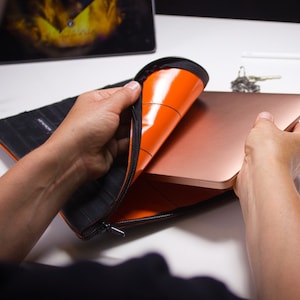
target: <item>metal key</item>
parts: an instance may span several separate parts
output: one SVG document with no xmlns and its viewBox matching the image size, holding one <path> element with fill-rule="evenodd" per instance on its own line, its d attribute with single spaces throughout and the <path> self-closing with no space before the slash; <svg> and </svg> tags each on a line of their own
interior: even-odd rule
<svg viewBox="0 0 300 300">
<path fill-rule="evenodd" d="M 246 76 L 246 72 L 244 67 L 242 66 L 241 66 L 238 73 L 238 77 L 233 81 L 231 83 L 231 87 L 233 92 L 258 92 L 260 91 L 260 87 L 254 83 L 256 82 L 252 80 L 249 80 L 248 76 Z"/>
<path fill-rule="evenodd" d="M 256 76 L 250 75 L 252 76 L 247 76 L 249 80 L 257 82 L 258 81 L 263 81 L 277 79 L 281 79 L 281 76 L 280 75 L 264 76 Z"/>
<path fill-rule="evenodd" d="M 252 92 L 250 93 L 260 92 L 260 86 L 256 83 L 259 81 L 263 81 L 275 79 L 279 79 L 282 77 L 278 75 L 270 76 L 256 76 L 250 75 L 252 76 L 247 76 L 246 74 L 245 67 L 241 66 L 238 73 L 238 77 L 233 81 L 232 80 L 231 85 L 232 91 L 237 92 Z"/>
</svg>

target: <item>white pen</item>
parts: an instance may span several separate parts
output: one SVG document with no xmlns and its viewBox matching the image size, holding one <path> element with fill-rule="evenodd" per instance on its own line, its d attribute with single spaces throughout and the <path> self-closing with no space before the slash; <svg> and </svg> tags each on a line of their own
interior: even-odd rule
<svg viewBox="0 0 300 300">
<path fill-rule="evenodd" d="M 243 51 L 241 57 L 244 58 L 252 58 L 271 59 L 285 59 L 296 60 L 300 60 L 300 53 L 279 52 L 259 52 Z"/>
</svg>

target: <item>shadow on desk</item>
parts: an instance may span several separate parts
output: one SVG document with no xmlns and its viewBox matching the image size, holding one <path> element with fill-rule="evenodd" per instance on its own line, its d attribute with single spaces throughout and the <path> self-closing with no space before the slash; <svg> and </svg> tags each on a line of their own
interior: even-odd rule
<svg viewBox="0 0 300 300">
<path fill-rule="evenodd" d="M 174 216 L 152 222 L 141 222 L 139 225 L 135 224 L 125 230 L 126 236 L 121 237 L 109 232 L 104 233 L 97 236 L 88 241 L 82 241 L 76 237 L 62 220 L 57 220 L 50 225 L 39 246 L 29 257 L 29 260 L 37 260 L 53 247 L 58 247 L 62 250 L 67 253 L 71 261 L 82 259 L 98 259 L 102 253 L 112 248 L 128 244 L 138 240 L 169 229 L 175 229 L 184 233 L 190 235 L 215 242 L 221 241 L 232 240 L 239 241 L 244 229 L 242 218 L 231 218 L 232 209 L 237 210 L 239 207 L 238 200 L 232 191 L 223 191 L 204 189 L 198 187 L 184 186 L 174 184 L 148 181 L 143 179 L 138 182 L 139 195 L 143 194 L 143 199 L 138 199 L 141 207 L 135 207 L 139 210 L 142 206 L 143 209 L 147 210 L 147 203 L 154 199 L 164 201 L 168 200 L 168 209 L 175 208 L 174 203 L 169 203 L 173 200 L 178 205 L 178 200 L 182 206 L 184 201 L 194 203 L 190 206 L 179 208 L 178 213 Z M 155 204 L 148 206 L 148 209 L 152 214 L 154 209 L 161 208 Z M 129 202 L 133 198 L 131 194 L 137 191 L 135 189 L 128 193 Z M 220 212 L 216 218 L 215 213 L 222 210 L 226 213 Z M 122 205 L 127 206 L 126 198 Z"/>
</svg>

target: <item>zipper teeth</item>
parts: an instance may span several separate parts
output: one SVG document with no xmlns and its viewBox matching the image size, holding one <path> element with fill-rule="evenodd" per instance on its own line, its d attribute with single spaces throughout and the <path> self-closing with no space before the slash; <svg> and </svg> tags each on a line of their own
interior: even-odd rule
<svg viewBox="0 0 300 300">
<path fill-rule="evenodd" d="M 125 178 L 125 182 L 123 185 L 124 188 L 121 190 L 117 198 L 114 203 L 110 212 L 105 218 L 107 220 L 116 210 L 123 199 L 127 192 L 131 182 L 134 176 L 138 159 L 139 149 L 140 147 L 133 147 L 131 155 L 131 162 L 134 162 L 129 166 L 129 170 L 127 178 Z M 101 224 L 101 226 L 99 226 L 100 223 L 95 224 L 89 228 L 84 232 L 84 236 L 89 238 L 95 235 L 100 232 L 111 232 L 121 236 L 125 236 L 125 232 L 114 226 L 104 220 Z M 140 144 L 141 132 L 141 127 L 142 125 L 138 118 L 136 110 L 134 105 L 131 109 L 132 111 L 132 115 L 133 123 L 137 125 L 137 130 L 133 130 L 133 146 L 135 146 L 135 140 Z M 137 104 L 141 106 L 141 95 Z"/>
<path fill-rule="evenodd" d="M 140 147 L 141 131 L 141 121 L 140 123 L 136 112 L 134 105 L 132 108 L 132 117 L 134 124 L 137 124 L 137 130 L 133 130 L 133 145 L 130 162 L 134 162 L 133 163 L 129 165 L 129 169 L 127 178 L 125 178 L 125 182 L 123 185 L 124 187 L 120 192 L 110 212 L 106 218 L 107 219 L 114 213 L 125 196 L 129 188 L 135 173 L 138 157 Z M 134 147 L 135 145 L 135 141 L 138 141 L 139 147 Z M 141 103 L 141 95 L 138 101 Z M 104 220 L 104 224 L 109 224 L 105 222 Z"/>
<path fill-rule="evenodd" d="M 149 222 L 161 220 L 171 218 L 177 215 L 175 211 L 170 211 L 168 212 L 160 213 L 156 215 L 152 216 L 143 217 L 135 219 L 127 220 L 125 220 L 113 223 L 112 226 L 119 229 L 124 227 L 125 226 L 137 223 L 147 223 Z"/>
</svg>

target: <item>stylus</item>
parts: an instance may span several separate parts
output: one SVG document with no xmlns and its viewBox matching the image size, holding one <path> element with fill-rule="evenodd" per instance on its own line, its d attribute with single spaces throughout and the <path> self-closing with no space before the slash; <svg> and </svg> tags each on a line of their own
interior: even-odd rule
<svg viewBox="0 0 300 300">
<path fill-rule="evenodd" d="M 244 58 L 252 58 L 271 59 L 280 59 L 299 60 L 300 58 L 300 53 L 296 53 L 280 52 L 259 52 L 243 51 L 241 57 Z"/>
</svg>

